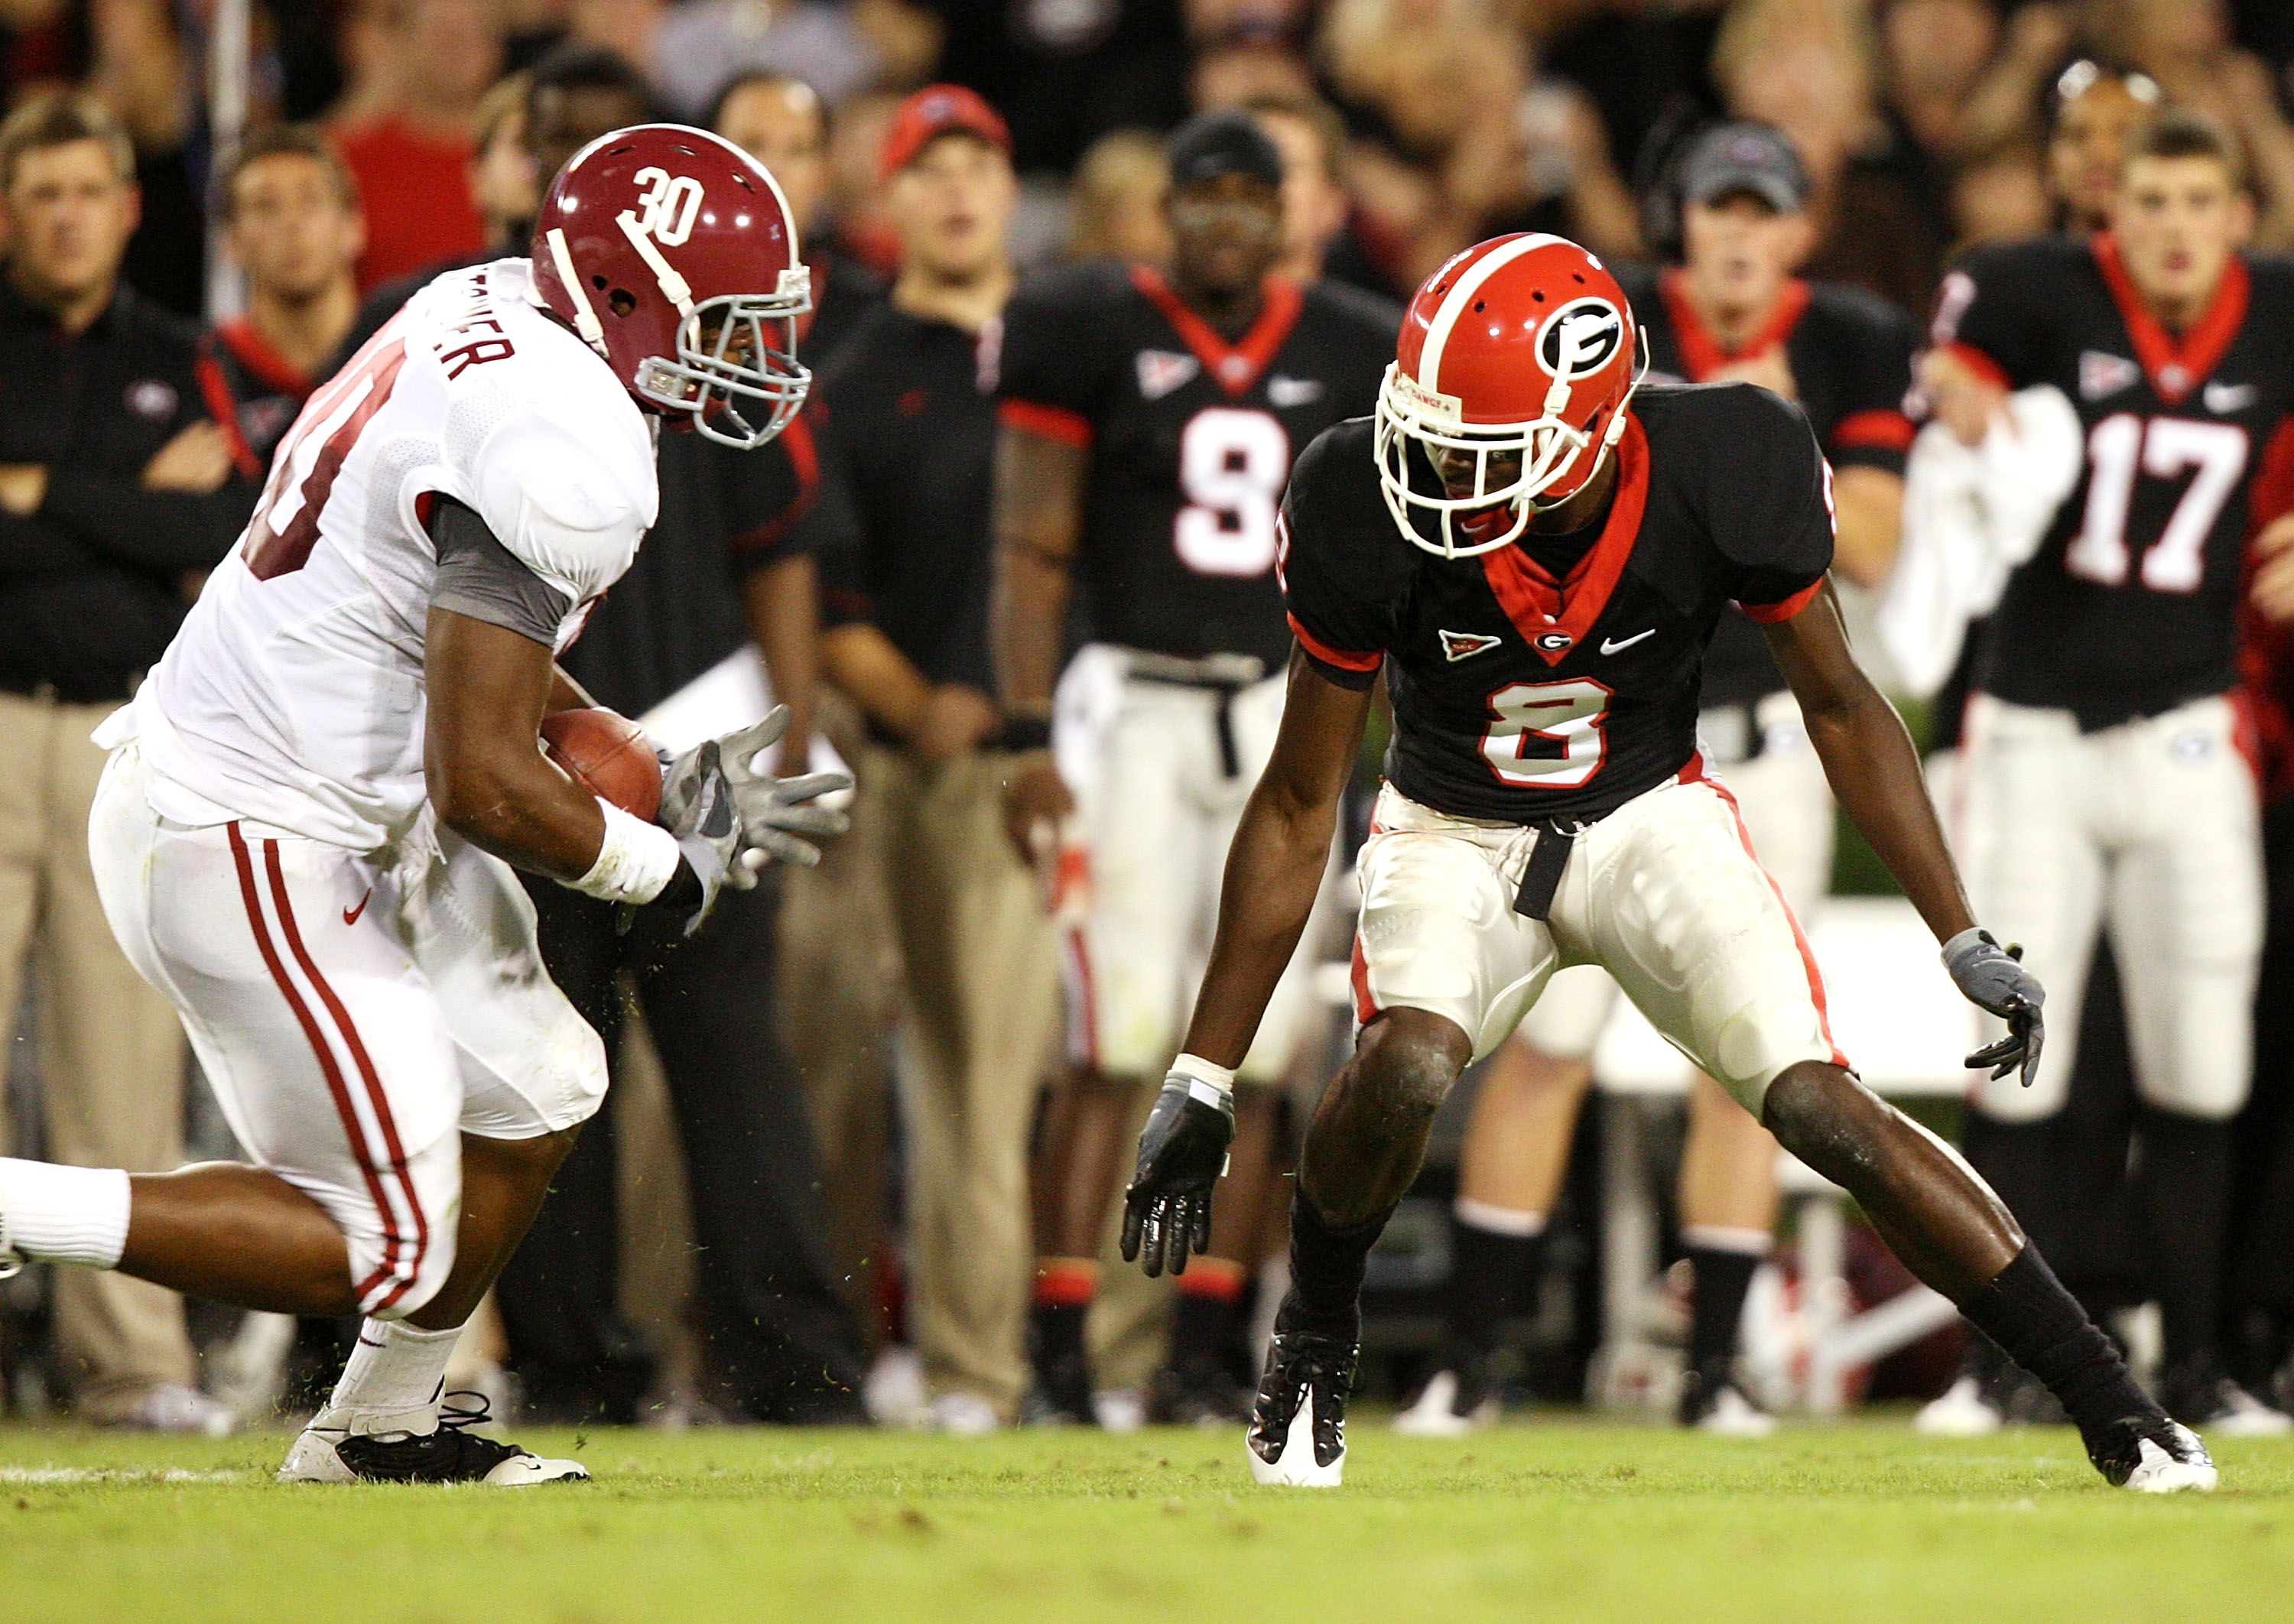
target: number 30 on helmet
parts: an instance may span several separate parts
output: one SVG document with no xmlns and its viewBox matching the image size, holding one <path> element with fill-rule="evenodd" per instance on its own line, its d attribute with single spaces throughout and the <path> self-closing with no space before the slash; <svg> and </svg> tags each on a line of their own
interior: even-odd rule
<svg viewBox="0 0 2294 1624">
<path fill-rule="evenodd" d="M 687 416 L 702 435 L 740 449 L 752 449 L 777 435 L 802 405 L 811 375 L 794 357 L 795 321 L 811 307 L 809 280 L 786 200 L 769 172 L 733 144 L 704 131 L 679 126 L 647 124 L 614 131 L 580 150 L 556 176 L 539 211 L 532 249 L 535 291 L 608 364 L 639 403 L 665 416 Z"/>
<path fill-rule="evenodd" d="M 1631 306 L 1622 288 L 1595 256 L 1561 237 L 1526 233 L 1491 239 L 1453 256 L 1421 286 L 1407 308 L 1395 361 L 1386 370 L 1375 411 L 1375 443 L 1381 488 L 1393 518 L 1409 540 L 1444 557 L 1468 557 L 1509 545 L 1525 532 L 1534 510 L 1557 505 L 1587 486 L 1623 432 L 1629 402 L 1640 380 Z M 1417 446 L 1428 465 L 1413 476 L 1411 446 Z"/>
</svg>

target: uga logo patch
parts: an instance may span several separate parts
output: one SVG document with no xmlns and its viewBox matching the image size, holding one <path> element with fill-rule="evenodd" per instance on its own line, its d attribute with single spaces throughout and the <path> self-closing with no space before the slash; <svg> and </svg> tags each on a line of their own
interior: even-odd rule
<svg viewBox="0 0 2294 1624">
<path fill-rule="evenodd" d="M 1538 339 L 1538 359 L 1550 374 L 1568 380 L 1599 371 L 1621 348 L 1624 335 L 1623 319 L 1618 310 L 1606 299 L 1587 296 L 1563 305 L 1547 322 Z"/>
<path fill-rule="evenodd" d="M 1455 662 L 1499 646 L 1501 638 L 1493 636 L 1441 629 L 1438 634 L 1446 661 Z"/>
<path fill-rule="evenodd" d="M 2139 380 L 2142 370 L 2134 361 L 2104 353 L 2091 350 L 2081 353 L 2078 366 L 2079 392 L 2084 399 L 2093 400 L 2105 398 L 2130 387 Z"/>
<path fill-rule="evenodd" d="M 1135 364 L 1140 392 L 1146 400 L 1154 401 L 1169 394 L 1192 379 L 1200 371 L 1200 362 L 1192 355 L 1158 350 L 1145 350 L 1135 354 Z"/>
<path fill-rule="evenodd" d="M 1556 630 L 1541 634 L 1533 640 L 1535 648 L 1546 653 L 1558 653 L 1570 648 L 1574 644 L 1574 638 L 1566 632 Z"/>
</svg>

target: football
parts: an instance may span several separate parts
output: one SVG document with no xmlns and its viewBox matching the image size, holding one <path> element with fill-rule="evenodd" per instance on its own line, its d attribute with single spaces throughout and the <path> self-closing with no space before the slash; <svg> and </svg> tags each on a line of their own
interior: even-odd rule
<svg viewBox="0 0 2294 1624">
<path fill-rule="evenodd" d="M 557 711 L 544 718 L 540 733 L 548 758 L 579 784 L 637 817 L 650 822 L 658 816 L 663 787 L 662 764 L 640 727 L 609 709 L 596 707 Z"/>
</svg>

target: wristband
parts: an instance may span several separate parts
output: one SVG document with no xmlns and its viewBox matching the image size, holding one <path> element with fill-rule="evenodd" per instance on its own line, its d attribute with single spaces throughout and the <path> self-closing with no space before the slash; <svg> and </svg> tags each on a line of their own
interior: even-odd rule
<svg viewBox="0 0 2294 1624">
<path fill-rule="evenodd" d="M 641 820 L 601 797 L 598 801 L 605 819 L 605 835 L 596 861 L 580 879 L 563 883 L 585 895 L 608 902 L 642 904 L 656 898 L 674 876 L 682 857 L 677 838 L 662 826 Z"/>
<path fill-rule="evenodd" d="M 1231 1068 L 1221 1067 L 1190 1053 L 1182 1053 L 1175 1059 L 1166 1079 L 1166 1085 L 1183 1085 L 1190 1097 L 1212 1108 L 1231 1110 L 1236 1073 Z"/>
<path fill-rule="evenodd" d="M 1016 753 L 1049 749 L 1051 743 L 1051 723 L 1045 717 L 1010 716 L 1005 719 L 993 741 L 997 750 Z"/>
</svg>

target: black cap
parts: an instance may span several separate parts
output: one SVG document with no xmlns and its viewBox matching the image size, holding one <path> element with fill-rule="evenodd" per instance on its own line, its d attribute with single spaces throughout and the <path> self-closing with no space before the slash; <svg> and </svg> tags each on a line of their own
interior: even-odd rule
<svg viewBox="0 0 2294 1624">
<path fill-rule="evenodd" d="M 1228 175 L 1245 175 L 1279 190 L 1283 174 L 1280 150 L 1253 117 L 1237 110 L 1216 110 L 1197 115 L 1175 131 L 1167 142 L 1166 154 L 1171 187 L 1181 188 Z"/>
<path fill-rule="evenodd" d="M 1796 150 L 1784 134 L 1767 125 L 1750 121 L 1734 121 L 1715 125 L 1696 139 L 1680 167 L 1680 185 L 1683 200 L 1704 204 L 1735 193 L 1746 193 L 1765 202 L 1780 214 L 1797 213 L 1805 207 L 1810 188 L 1809 176 Z"/>
</svg>

